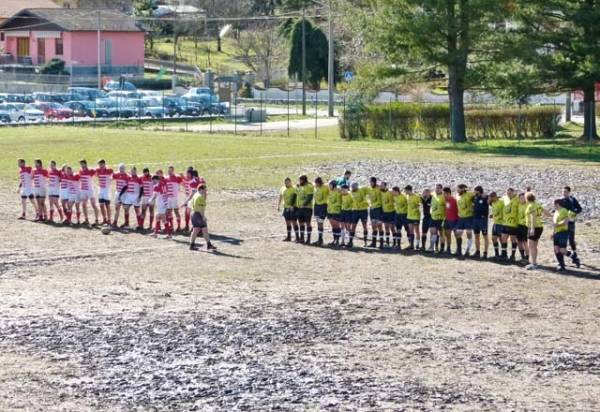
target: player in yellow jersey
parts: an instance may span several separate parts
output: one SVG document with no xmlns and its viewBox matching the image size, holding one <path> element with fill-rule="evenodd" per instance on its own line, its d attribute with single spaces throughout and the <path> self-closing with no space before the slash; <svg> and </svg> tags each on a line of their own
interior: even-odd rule
<svg viewBox="0 0 600 412">
<path fill-rule="evenodd" d="M 190 250 L 197 250 L 195 242 L 198 235 L 201 233 L 206 242 L 206 247 L 207 251 L 213 251 L 217 248 L 211 243 L 208 228 L 206 214 L 205 215 L 207 197 L 206 184 L 203 183 L 199 185 L 197 190 L 191 200 L 192 216 L 191 214 L 192 231 L 190 237 Z"/>
<path fill-rule="evenodd" d="M 508 260 L 508 240 L 511 239 L 511 251 L 510 260 L 514 261 L 518 244 L 516 234 L 517 236 L 518 218 L 518 207 L 519 201 L 513 188 L 508 188 L 505 196 L 500 200 L 504 203 L 503 210 L 503 231 L 501 241 L 502 252 L 501 259 Z"/>
<path fill-rule="evenodd" d="M 339 245 L 341 230 L 341 224 L 342 226 L 341 218 L 342 196 L 335 180 L 331 180 L 329 183 L 329 191 L 327 205 L 327 216 L 332 228 L 333 240 L 330 244 L 330 246 L 335 246 Z"/>
<path fill-rule="evenodd" d="M 430 245 L 427 251 L 431 252 L 444 251 L 445 240 L 442 232 L 442 228 L 445 217 L 445 201 L 443 193 L 443 184 L 436 184 L 435 191 L 431 198 L 431 208 L 430 206 L 431 221 L 429 226 L 430 238 Z"/>
<path fill-rule="evenodd" d="M 312 184 L 308 182 L 308 179 L 306 175 L 299 176 L 296 203 L 296 215 L 298 220 L 300 233 L 298 242 L 303 243 L 310 244 L 312 229 L 312 224 L 311 226 L 313 208 L 314 188 Z"/>
<path fill-rule="evenodd" d="M 368 188 L 369 208 L 369 216 L 371 221 L 372 231 L 372 241 L 369 247 L 377 247 L 377 237 L 379 233 L 380 242 L 383 242 L 383 223 L 381 218 L 382 216 L 382 193 L 376 177 L 370 177 L 370 187 Z"/>
<path fill-rule="evenodd" d="M 313 245 L 319 246 L 323 246 L 324 223 L 327 216 L 327 207 L 329 192 L 329 186 L 325 186 L 321 177 L 317 177 L 314 182 L 314 215 L 317 221 L 318 239 Z"/>
<path fill-rule="evenodd" d="M 367 197 L 368 195 L 368 189 L 365 187 L 360 187 L 358 183 L 355 182 L 351 184 L 351 189 L 350 194 L 353 200 L 353 220 L 350 235 L 352 239 L 355 236 L 356 228 L 360 220 L 363 230 L 364 247 L 367 247 L 368 237 L 368 230 L 367 226 L 368 222 L 368 211 L 369 205 Z M 351 247 L 350 243 L 348 246 Z"/>
<path fill-rule="evenodd" d="M 468 258 L 473 240 L 473 225 L 474 203 L 474 193 L 467 190 L 467 184 L 458 184 L 457 189 L 458 195 L 457 199 L 458 213 L 458 219 L 455 230 L 455 234 L 457 245 L 456 254 L 457 258 L 462 256 L 462 238 L 463 232 L 466 232 L 467 238 L 467 244 L 464 256 Z"/>
<path fill-rule="evenodd" d="M 569 239 L 569 230 L 568 225 L 570 217 L 568 209 L 564 207 L 564 203 L 562 199 L 556 199 L 554 203 L 555 211 L 553 217 L 553 239 L 555 255 L 559 265 L 556 269 L 560 272 L 565 271 L 565 257 L 567 246 Z"/>
<path fill-rule="evenodd" d="M 347 233 L 349 237 L 349 246 L 352 247 L 353 245 L 353 234 L 352 230 L 354 217 L 353 212 L 354 202 L 352 197 L 349 192 L 349 187 L 344 184 L 341 187 L 341 219 L 342 223 L 341 240 L 340 246 L 346 246 L 345 241 L 345 237 Z"/>
<path fill-rule="evenodd" d="M 277 210 L 279 213 L 283 202 L 283 217 L 285 221 L 287 233 L 287 237 L 283 240 L 288 242 L 291 241 L 292 227 L 297 241 L 299 238 L 299 233 L 298 226 L 295 214 L 295 210 L 297 190 L 292 184 L 291 178 L 287 177 L 284 181 L 284 186 L 281 187 L 277 205 Z"/>
<path fill-rule="evenodd" d="M 529 263 L 525 268 L 529 270 L 537 269 L 538 242 L 543 232 L 544 226 L 544 216 L 549 216 L 549 213 L 544 208 L 541 203 L 537 202 L 534 194 L 529 191 L 526 195 L 527 207 L 525 212 L 526 218 L 526 224 L 528 231 L 528 237 Z"/>
<path fill-rule="evenodd" d="M 518 205 L 517 232 L 517 237 L 519 252 L 521 257 L 521 261 L 528 261 L 528 249 L 527 245 L 528 231 L 526 220 L 526 214 L 527 202 L 525 197 L 525 193 L 519 193 L 518 197 L 519 201 Z"/>
<path fill-rule="evenodd" d="M 421 210 L 422 200 L 420 195 L 413 193 L 413 189 L 411 185 L 407 185 L 403 190 L 407 200 L 407 219 L 409 230 L 408 241 L 409 239 L 409 249 L 412 250 L 419 249 L 420 233 Z"/>
<path fill-rule="evenodd" d="M 398 186 L 394 186 L 392 190 L 392 194 L 394 199 L 395 217 L 395 224 L 396 228 L 395 233 L 394 245 L 397 249 L 401 250 L 402 229 L 404 228 L 408 238 L 409 231 L 407 219 L 407 211 L 408 207 L 407 200 L 406 196 L 403 194 Z"/>
<path fill-rule="evenodd" d="M 500 258 L 500 241 L 502 237 L 503 231 L 503 216 L 504 204 L 502 200 L 498 196 L 496 192 L 492 192 L 489 196 L 489 201 L 491 209 L 491 217 L 493 221 L 492 232 L 492 241 L 495 255 L 495 259 Z"/>
<path fill-rule="evenodd" d="M 381 221 L 383 222 L 385 233 L 386 245 L 390 246 L 390 234 L 394 240 L 396 239 L 395 230 L 395 209 L 393 192 L 388 189 L 388 184 L 385 182 L 381 182 L 380 186 L 381 190 L 382 206 L 382 210 Z M 379 247 L 382 248 L 384 247 L 383 237 L 381 235 L 380 238 Z"/>
</svg>

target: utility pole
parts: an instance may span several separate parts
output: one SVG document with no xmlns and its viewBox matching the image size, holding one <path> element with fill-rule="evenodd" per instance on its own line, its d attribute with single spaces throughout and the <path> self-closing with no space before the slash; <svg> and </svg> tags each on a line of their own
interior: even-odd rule
<svg viewBox="0 0 600 412">
<path fill-rule="evenodd" d="M 332 2 L 333 1 L 329 0 L 328 5 L 329 11 L 328 15 L 329 25 L 329 33 L 328 56 L 328 116 L 333 118 L 334 114 L 334 75 L 335 77 L 334 68 L 334 29 L 332 7 Z"/>
<path fill-rule="evenodd" d="M 97 75 L 98 89 L 102 89 L 102 81 L 101 76 L 102 78 L 101 59 L 101 26 L 100 28 L 101 20 L 101 11 L 98 7 L 97 14 Z"/>
<path fill-rule="evenodd" d="M 305 85 L 306 77 L 306 29 L 305 8 L 303 5 L 302 12 L 302 75 L 301 73 L 302 79 L 302 115 L 306 117 L 306 89 Z"/>
</svg>

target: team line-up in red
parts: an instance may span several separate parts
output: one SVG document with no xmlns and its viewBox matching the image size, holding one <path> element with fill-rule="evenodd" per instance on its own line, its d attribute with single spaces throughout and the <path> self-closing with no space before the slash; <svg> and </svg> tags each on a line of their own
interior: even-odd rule
<svg viewBox="0 0 600 412">
<path fill-rule="evenodd" d="M 119 164 L 116 172 L 106 166 L 106 160 L 98 160 L 96 168 L 90 168 L 86 160 L 79 161 L 80 168 L 76 173 L 70 165 L 64 165 L 59 169 L 55 161 L 51 161 L 49 167 L 45 168 L 41 159 L 35 159 L 33 167 L 27 165 L 25 159 L 19 159 L 19 192 L 21 197 L 22 211 L 19 219 L 27 219 L 27 200 L 31 202 L 35 211 L 35 222 L 53 222 L 56 216 L 64 225 L 79 224 L 93 226 L 105 225 L 118 228 L 121 209 L 125 219 L 120 228 L 128 228 L 130 224 L 130 214 L 132 207 L 137 221 L 136 230 L 144 230 L 147 216 L 149 223 L 148 229 L 157 237 L 160 233 L 164 224 L 165 238 L 171 238 L 174 232 L 184 230 L 188 233 L 191 225 L 190 248 L 196 249 L 195 241 L 198 234 L 202 234 L 209 250 L 214 248 L 210 241 L 205 213 L 206 205 L 206 182 L 193 167 L 188 167 L 185 174 L 177 174 L 173 166 L 169 166 L 165 175 L 159 168 L 152 176 L 148 168 L 144 168 L 140 176 L 135 166 L 131 167 L 128 174 L 125 164 Z M 185 200 L 180 204 L 180 195 L 183 187 Z M 93 211 L 94 220 L 91 224 L 89 206 Z M 114 217 L 111 208 L 111 198 L 114 199 Z M 183 226 L 180 208 L 184 209 Z M 72 215 L 75 210 L 75 221 Z"/>
</svg>

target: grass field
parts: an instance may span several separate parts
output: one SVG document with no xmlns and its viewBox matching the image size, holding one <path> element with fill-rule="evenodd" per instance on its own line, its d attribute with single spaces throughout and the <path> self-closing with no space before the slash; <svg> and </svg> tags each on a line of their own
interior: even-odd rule
<svg viewBox="0 0 600 412">
<path fill-rule="evenodd" d="M 599 147 L 581 144 L 569 136 L 579 132 L 571 127 L 557 140 L 477 142 L 462 146 L 443 142 L 341 141 L 335 128 L 307 132 L 236 135 L 59 126 L 0 129 L 0 235 L 0 411 L 261 410 L 487 410 L 594 411 L 600 409 L 600 238 L 597 229 L 600 222 Z M 578 223 L 579 252 L 584 264 L 561 275 L 555 272 L 548 226 L 541 241 L 540 271 L 525 271 L 522 266 L 365 248 L 360 238 L 352 251 L 280 242 L 284 227 L 274 202 L 283 177 L 301 174 L 335 176 L 348 166 L 362 183 L 372 174 L 395 184 L 411 183 L 419 190 L 441 181 L 453 186 L 463 181 L 496 190 L 532 184 L 544 203 L 557 196 L 565 182 L 573 185 L 585 209 Z M 50 159 L 75 164 L 81 157 L 154 167 L 195 165 L 209 182 L 208 221 L 218 253 L 189 252 L 184 233 L 171 240 L 158 239 L 130 230 L 116 230 L 106 237 L 94 229 L 16 221 L 20 201 L 15 193 L 17 157 Z"/>
</svg>

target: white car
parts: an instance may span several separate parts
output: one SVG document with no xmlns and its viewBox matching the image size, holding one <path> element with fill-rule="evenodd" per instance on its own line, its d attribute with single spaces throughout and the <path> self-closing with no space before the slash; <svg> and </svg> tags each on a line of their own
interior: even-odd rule
<svg viewBox="0 0 600 412">
<path fill-rule="evenodd" d="M 27 122 L 40 122 L 44 120 L 44 112 L 30 105 L 22 103 L 7 103 L 5 104 L 0 104 L 0 110 L 4 111 L 8 113 L 12 122 L 24 123 Z"/>
</svg>

